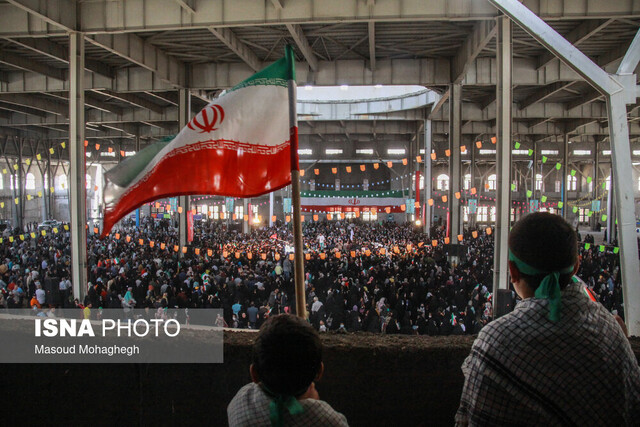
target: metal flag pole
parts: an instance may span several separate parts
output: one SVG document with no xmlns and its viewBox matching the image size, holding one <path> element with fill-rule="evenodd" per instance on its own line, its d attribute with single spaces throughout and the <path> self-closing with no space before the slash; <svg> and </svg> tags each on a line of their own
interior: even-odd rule
<svg viewBox="0 0 640 427">
<path fill-rule="evenodd" d="M 295 61 L 292 47 L 287 45 L 285 49 L 285 54 L 287 61 L 291 68 L 288 83 L 289 112 L 291 164 L 291 181 L 293 216 L 293 228 L 295 256 L 294 270 L 295 274 L 295 288 L 296 310 L 297 316 L 306 319 L 307 317 L 304 275 L 303 246 L 301 213 L 300 184 L 300 174 L 298 154 L 298 133 L 296 103 L 297 101 L 297 88 L 295 78 Z"/>
</svg>

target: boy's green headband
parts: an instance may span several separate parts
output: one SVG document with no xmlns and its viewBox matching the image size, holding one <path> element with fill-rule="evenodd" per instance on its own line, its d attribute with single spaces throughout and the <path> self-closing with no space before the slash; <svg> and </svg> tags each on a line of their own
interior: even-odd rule
<svg viewBox="0 0 640 427">
<path fill-rule="evenodd" d="M 513 262 L 521 273 L 531 276 L 545 276 L 536 290 L 535 295 L 536 298 L 549 300 L 549 314 L 548 318 L 553 322 L 557 322 L 560 318 L 561 294 L 559 283 L 559 275 L 573 272 L 574 266 L 573 264 L 559 271 L 553 272 L 548 272 L 540 270 L 526 263 L 515 256 L 511 250 L 508 251 L 509 260 Z"/>
</svg>

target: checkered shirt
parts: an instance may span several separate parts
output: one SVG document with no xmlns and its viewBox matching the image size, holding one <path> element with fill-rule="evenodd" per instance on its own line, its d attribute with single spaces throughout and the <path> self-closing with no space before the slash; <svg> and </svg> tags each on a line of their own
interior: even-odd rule
<svg viewBox="0 0 640 427">
<path fill-rule="evenodd" d="M 271 400 L 258 384 L 250 383 L 240 389 L 227 408 L 228 419 L 230 427 L 251 426 L 270 426 L 269 407 Z M 330 405 L 324 401 L 312 399 L 299 400 L 304 410 L 301 414 L 291 415 L 285 410 L 283 416 L 283 426 L 348 426 L 346 417 L 332 409 Z"/>
<path fill-rule="evenodd" d="M 583 293 L 582 284 L 572 282 L 562 293 L 561 318 L 556 324 L 548 320 L 548 300 L 529 298 L 520 302 L 513 312 L 494 321 L 482 329 L 462 367 L 465 379 L 460 406 L 455 417 L 456 425 L 614 425 L 630 425 L 640 423 L 640 370 L 635 356 L 620 326 L 601 304 L 593 302 Z"/>
</svg>

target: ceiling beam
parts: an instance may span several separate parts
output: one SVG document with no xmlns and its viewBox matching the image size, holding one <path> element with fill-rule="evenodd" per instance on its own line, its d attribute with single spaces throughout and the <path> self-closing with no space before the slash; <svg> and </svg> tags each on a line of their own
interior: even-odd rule
<svg viewBox="0 0 640 427">
<path fill-rule="evenodd" d="M 59 115 L 63 117 L 68 117 L 69 112 L 69 108 L 67 105 L 43 98 L 34 95 L 26 94 L 0 94 L 0 101 L 7 103 L 21 106 L 43 111 L 49 113 Z"/>
<path fill-rule="evenodd" d="M 590 91 L 584 94 L 572 101 L 566 104 L 566 109 L 571 110 L 582 106 L 603 98 L 603 97 L 599 92 L 592 88 Z"/>
<path fill-rule="evenodd" d="M 276 9 L 281 10 L 283 9 L 283 1 L 285 0 L 271 0 L 271 2 Z"/>
<path fill-rule="evenodd" d="M 0 109 L 7 111 L 10 111 L 18 113 L 25 114 L 41 118 L 47 118 L 47 113 L 42 111 L 26 107 L 19 106 L 12 104 L 5 103 L 0 101 Z"/>
<path fill-rule="evenodd" d="M 156 104 L 137 95 L 130 93 L 120 92 L 116 92 L 109 90 L 95 91 L 95 92 L 113 98 L 117 99 L 123 102 L 128 103 L 132 105 L 150 110 L 159 114 L 163 114 L 164 108 Z"/>
<path fill-rule="evenodd" d="M 43 20 L 48 23 L 61 28 L 66 31 L 74 31 L 76 28 L 76 20 L 77 2 L 74 0 L 49 0 L 45 1 L 35 0 L 7 0 L 8 3 L 21 9 Z"/>
<path fill-rule="evenodd" d="M 43 38 L 7 38 L 8 41 L 53 59 L 69 64 L 69 52 L 67 48 L 59 44 L 55 43 Z M 99 61 L 93 60 L 89 58 L 85 58 L 85 69 L 109 78 L 114 78 L 115 72 L 111 67 Z"/>
<path fill-rule="evenodd" d="M 470 64 L 474 62 L 479 53 L 485 48 L 488 43 L 497 33 L 497 28 L 494 20 L 487 20 L 483 21 L 479 21 L 474 27 L 472 31 L 465 40 L 454 56 L 451 68 L 451 82 L 458 83 L 462 81 Z"/>
<path fill-rule="evenodd" d="M 600 31 L 611 23 L 616 20 L 613 19 L 604 20 L 592 19 L 583 22 L 568 33 L 564 38 L 575 46 L 577 46 Z M 551 52 L 547 51 L 537 58 L 538 68 L 541 68 L 545 66 L 556 58 Z"/>
<path fill-rule="evenodd" d="M 576 82 L 556 82 L 541 89 L 528 96 L 525 100 L 521 102 L 519 107 L 521 111 L 522 110 L 538 102 L 541 102 L 551 96 L 573 85 Z"/>
<path fill-rule="evenodd" d="M 17 55 L 12 54 L 5 51 L 0 51 L 0 62 L 9 65 L 13 67 L 43 75 L 57 80 L 64 81 L 66 80 L 66 71 L 62 69 L 56 68 L 44 63 Z"/>
<path fill-rule="evenodd" d="M 231 29 L 227 28 L 220 28 L 208 27 L 209 31 L 215 36 L 237 55 L 241 59 L 255 72 L 259 71 L 262 67 L 262 63 L 253 51 L 243 42 L 239 39 Z"/>
<path fill-rule="evenodd" d="M 135 34 L 99 34 L 87 37 L 87 41 L 144 68 L 153 72 L 159 79 L 176 87 L 185 87 L 185 68 L 183 63 L 168 55 L 161 50 L 154 46 Z"/>
<path fill-rule="evenodd" d="M 302 53 L 310 67 L 314 71 L 318 71 L 318 62 L 317 58 L 308 42 L 308 41 L 300 25 L 294 24 L 285 24 L 294 41 Z"/>
<path fill-rule="evenodd" d="M 195 6 L 195 0 L 175 0 L 180 6 L 182 9 L 191 14 L 195 14 L 196 13 Z"/>
</svg>

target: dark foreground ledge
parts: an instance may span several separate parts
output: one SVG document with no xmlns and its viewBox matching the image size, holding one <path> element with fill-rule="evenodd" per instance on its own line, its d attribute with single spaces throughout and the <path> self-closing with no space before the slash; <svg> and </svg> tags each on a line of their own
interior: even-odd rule
<svg viewBox="0 0 640 427">
<path fill-rule="evenodd" d="M 204 365 L 164 364 L 69 364 L 3 365 L 1 397 L 5 404 L 3 425 L 48 424 L 87 425 L 226 425 L 226 406 L 239 388 L 250 381 L 248 371 L 255 333 L 239 332 L 225 332 L 224 363 Z M 452 425 L 463 383 L 460 366 L 469 352 L 474 337 L 427 337 L 364 334 L 323 335 L 325 375 L 317 387 L 321 398 L 346 415 L 351 425 Z M 636 355 L 640 355 L 640 338 L 633 338 L 631 342 Z"/>
</svg>

